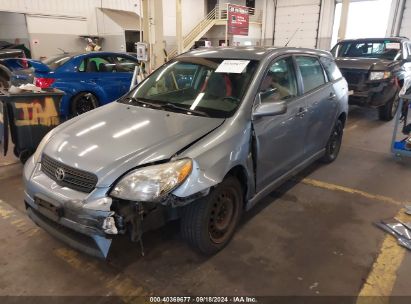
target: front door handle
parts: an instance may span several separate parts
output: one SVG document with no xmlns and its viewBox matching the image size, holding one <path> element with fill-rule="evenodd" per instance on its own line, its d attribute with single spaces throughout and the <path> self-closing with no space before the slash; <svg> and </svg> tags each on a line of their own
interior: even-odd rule
<svg viewBox="0 0 411 304">
<path fill-rule="evenodd" d="M 303 107 L 299 108 L 298 112 L 297 112 L 296 116 L 301 118 L 304 117 L 304 116 L 307 112 L 308 110 L 305 108 L 301 108 Z"/>
<path fill-rule="evenodd" d="M 329 98 L 327 99 L 332 100 L 336 99 L 336 94 L 334 93 L 330 93 Z"/>
</svg>

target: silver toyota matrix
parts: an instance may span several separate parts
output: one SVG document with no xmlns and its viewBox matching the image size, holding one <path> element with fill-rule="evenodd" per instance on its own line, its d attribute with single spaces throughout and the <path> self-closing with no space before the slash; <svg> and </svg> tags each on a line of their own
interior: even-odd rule
<svg viewBox="0 0 411 304">
<path fill-rule="evenodd" d="M 339 153 L 348 107 L 348 87 L 330 53 L 311 49 L 246 47 L 242 48 L 211 48 L 195 50 L 181 55 L 162 66 L 119 100 L 67 121 L 48 133 L 24 168 L 25 202 L 29 217 L 45 230 L 76 248 L 95 256 L 106 257 L 113 239 L 117 235 L 128 235 L 132 241 L 142 242 L 143 232 L 161 227 L 169 221 L 179 219 L 181 223 L 181 234 L 190 244 L 205 254 L 212 254 L 222 249 L 232 237 L 243 212 L 249 209 L 283 182 L 314 161 L 333 162 Z"/>
</svg>

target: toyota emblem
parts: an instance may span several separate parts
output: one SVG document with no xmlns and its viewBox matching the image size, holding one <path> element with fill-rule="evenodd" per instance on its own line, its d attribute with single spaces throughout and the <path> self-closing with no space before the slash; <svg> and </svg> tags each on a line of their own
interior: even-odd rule
<svg viewBox="0 0 411 304">
<path fill-rule="evenodd" d="M 57 168 L 55 172 L 55 176 L 58 181 L 60 181 L 64 180 L 65 176 L 65 172 L 64 169 L 63 169 L 59 167 L 60 168 Z"/>
</svg>

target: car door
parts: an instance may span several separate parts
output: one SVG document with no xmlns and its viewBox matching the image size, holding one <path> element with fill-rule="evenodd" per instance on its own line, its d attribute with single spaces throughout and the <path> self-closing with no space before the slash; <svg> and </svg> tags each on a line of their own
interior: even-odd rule
<svg viewBox="0 0 411 304">
<path fill-rule="evenodd" d="M 104 96 L 99 96 L 103 100 L 99 100 L 100 104 L 104 104 L 115 100 L 120 96 L 118 87 L 119 83 L 117 77 L 115 60 L 113 57 L 104 55 L 93 55 L 86 58 L 80 66 L 78 71 L 82 73 L 81 78 L 83 78 L 84 83 L 88 85 L 92 89 L 102 92 Z"/>
<path fill-rule="evenodd" d="M 328 82 L 325 72 L 317 56 L 295 55 L 298 71 L 303 87 L 303 95 L 307 105 L 307 130 L 305 138 L 306 158 L 311 157 L 325 147 L 331 131 L 335 118 L 335 114 L 337 110 L 337 101 L 332 82 Z"/>
<path fill-rule="evenodd" d="M 273 116 L 266 116 L 258 117 L 254 116 L 253 121 L 253 127 L 255 135 L 257 153 L 256 168 L 257 185 L 256 187 L 258 192 L 288 172 L 304 160 L 304 138 L 307 126 L 306 107 L 305 99 L 299 96 L 295 65 L 293 58 L 290 55 L 285 57 L 279 58 L 270 64 L 262 80 L 256 100 L 256 106 L 266 103 L 275 103 L 284 102 L 287 108 L 285 113 Z"/>
<path fill-rule="evenodd" d="M 129 91 L 135 67 L 138 63 L 137 59 L 133 59 L 127 56 L 123 56 L 119 55 L 120 56 L 115 56 L 116 64 L 117 78 L 119 83 L 118 92 L 119 96 L 123 95 Z"/>
</svg>

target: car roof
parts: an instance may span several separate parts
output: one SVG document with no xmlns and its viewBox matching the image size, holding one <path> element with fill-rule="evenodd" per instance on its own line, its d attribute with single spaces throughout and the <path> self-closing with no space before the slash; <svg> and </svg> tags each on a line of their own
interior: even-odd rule
<svg viewBox="0 0 411 304">
<path fill-rule="evenodd" d="M 71 52 L 56 54 L 51 57 L 56 57 L 60 56 L 61 57 L 65 56 L 74 57 L 80 56 L 99 55 L 125 55 L 133 57 L 136 57 L 131 54 L 124 52 L 117 52 L 99 51 L 95 51 L 91 52 Z"/>
<path fill-rule="evenodd" d="M 346 39 L 339 41 L 339 43 L 344 42 L 355 42 L 376 41 L 387 40 L 401 42 L 405 41 L 409 41 L 410 40 L 406 37 L 382 37 L 380 38 L 366 38 L 350 39 Z"/>
<path fill-rule="evenodd" d="M 215 58 L 240 59 L 257 60 L 261 60 L 264 58 L 269 56 L 274 53 L 303 53 L 331 57 L 331 54 L 327 51 L 320 50 L 316 49 L 300 48 L 288 47 L 272 47 L 250 46 L 245 46 L 241 47 L 204 47 L 190 51 L 189 51 L 178 56 L 178 58 L 191 57 L 196 56 L 200 57 Z"/>
</svg>

